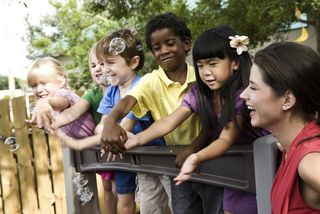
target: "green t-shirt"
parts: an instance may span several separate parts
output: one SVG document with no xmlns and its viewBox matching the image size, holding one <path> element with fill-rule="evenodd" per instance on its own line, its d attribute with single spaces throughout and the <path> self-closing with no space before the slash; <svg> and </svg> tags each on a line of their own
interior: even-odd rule
<svg viewBox="0 0 320 214">
<path fill-rule="evenodd" d="M 90 110 L 94 118 L 95 123 L 98 124 L 100 121 L 102 116 L 101 114 L 97 112 L 100 102 L 103 97 L 103 91 L 99 85 L 96 85 L 92 88 L 87 90 L 83 96 L 81 97 L 90 103 Z"/>
</svg>

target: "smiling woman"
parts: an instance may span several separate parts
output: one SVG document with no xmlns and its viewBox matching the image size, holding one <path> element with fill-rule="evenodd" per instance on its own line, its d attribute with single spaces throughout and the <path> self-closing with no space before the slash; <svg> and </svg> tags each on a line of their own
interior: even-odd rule
<svg viewBox="0 0 320 214">
<path fill-rule="evenodd" d="M 288 42 L 284 42 L 271 45 L 255 54 L 254 65 L 251 70 L 250 80 L 250 84 L 241 95 L 241 98 L 245 100 L 246 104 L 251 111 L 251 124 L 254 126 L 265 128 L 271 131 L 275 137 L 279 140 L 283 150 L 282 161 L 275 178 L 271 195 L 272 213 L 298 213 L 303 214 L 320 212 L 320 122 L 319 114 L 320 106 L 320 72 L 320 57 L 315 51 L 308 47 L 296 43 Z"/>
<path fill-rule="evenodd" d="M 276 121 L 281 117 L 282 112 L 275 110 L 283 107 L 282 100 L 275 96 L 274 92 L 271 87 L 268 86 L 263 80 L 263 73 L 261 73 L 260 69 L 255 63 L 251 69 L 250 82 L 250 86 L 246 90 L 246 91 L 241 94 L 242 98 L 246 99 L 247 91 L 250 91 L 250 99 L 246 100 L 246 104 L 250 110 L 251 124 L 256 127 L 262 127 L 269 130 L 272 130 L 274 125 L 280 125 L 273 122 Z"/>
</svg>

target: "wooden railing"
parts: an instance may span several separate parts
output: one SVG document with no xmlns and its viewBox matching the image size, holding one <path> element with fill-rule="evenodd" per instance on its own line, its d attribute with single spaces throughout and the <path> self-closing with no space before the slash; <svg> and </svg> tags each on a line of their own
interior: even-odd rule
<svg viewBox="0 0 320 214">
<path fill-rule="evenodd" d="M 0 213 L 7 214 L 19 213 L 30 214 L 38 213 L 53 214 L 63 214 L 68 212 L 63 163 L 63 155 L 61 145 L 54 136 L 47 134 L 42 130 L 29 125 L 25 121 L 28 115 L 26 100 L 24 96 L 11 99 L 1 99 L 0 102 Z M 4 144 L 4 140 L 13 135 L 20 146 L 17 150 L 13 152 L 9 151 L 9 146 Z M 98 180 L 99 200 L 103 202 L 103 188 L 99 178 Z M 104 213 L 105 207 L 102 206 L 101 213 Z"/>
</svg>

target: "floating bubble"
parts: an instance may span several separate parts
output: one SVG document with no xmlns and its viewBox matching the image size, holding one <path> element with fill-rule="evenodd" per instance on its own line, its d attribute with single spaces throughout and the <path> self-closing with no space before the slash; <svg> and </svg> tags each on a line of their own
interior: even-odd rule
<svg viewBox="0 0 320 214">
<path fill-rule="evenodd" d="M 92 199 L 93 195 L 93 190 L 89 187 L 85 186 L 88 184 L 88 180 L 85 176 L 80 173 L 76 173 L 72 181 L 76 188 L 76 195 L 77 199 L 81 202 L 81 205 L 83 205 L 90 201 Z"/>
<path fill-rule="evenodd" d="M 16 143 L 16 141 L 15 137 L 8 137 L 7 139 L 6 137 L 5 144 L 7 145 L 11 145 Z"/>
<path fill-rule="evenodd" d="M 9 151 L 13 152 L 17 150 L 18 150 L 18 149 L 20 146 L 21 145 L 16 142 L 16 138 L 14 137 L 9 137 L 5 139 L 4 144 L 9 146 Z"/>
<path fill-rule="evenodd" d="M 29 109 L 30 115 L 34 114 L 36 106 L 36 102 L 31 102 L 29 105 Z"/>
<path fill-rule="evenodd" d="M 85 204 L 90 201 L 93 197 L 93 192 L 91 188 L 89 187 L 82 187 L 78 189 L 76 193 L 78 199 L 81 203 L 81 206 Z"/>
<path fill-rule="evenodd" d="M 88 182 L 88 179 L 83 175 L 79 173 L 78 173 L 74 176 L 73 180 L 73 184 L 79 189 L 79 188 L 83 188 Z"/>
<path fill-rule="evenodd" d="M 97 83 L 105 86 L 109 86 L 111 83 L 111 79 L 110 75 L 108 75 L 105 73 L 101 76 L 100 77 L 97 82 L 99 82 Z"/>
<path fill-rule="evenodd" d="M 125 42 L 122 38 L 116 37 L 117 38 L 113 38 L 110 42 L 109 47 L 109 53 L 113 55 L 116 55 L 121 53 L 125 50 L 126 44 L 125 46 Z"/>
</svg>

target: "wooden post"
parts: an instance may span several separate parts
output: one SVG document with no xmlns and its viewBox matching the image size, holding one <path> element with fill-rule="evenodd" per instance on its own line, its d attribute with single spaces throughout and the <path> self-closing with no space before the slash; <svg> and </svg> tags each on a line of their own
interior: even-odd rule
<svg viewBox="0 0 320 214">
<path fill-rule="evenodd" d="M 62 151 L 60 143 L 59 143 L 57 138 L 51 135 L 48 136 L 49 140 L 49 145 L 51 161 L 52 175 L 53 182 L 54 186 L 54 192 L 55 200 L 56 214 L 67 214 L 67 209 L 66 198 L 64 182 L 65 181 L 63 168 L 63 164 Z"/>
<path fill-rule="evenodd" d="M 36 188 L 34 180 L 35 172 L 32 164 L 33 158 L 32 154 L 32 150 L 30 146 L 29 139 L 28 126 L 25 121 L 26 120 L 26 116 L 25 97 L 17 97 L 12 99 L 12 110 L 14 117 L 13 124 L 15 131 L 16 142 L 20 144 L 20 148 L 16 151 L 18 162 L 18 168 L 19 172 L 21 197 L 22 205 L 22 213 L 33 213 L 38 210 L 38 205 L 37 201 Z"/>
<path fill-rule="evenodd" d="M 3 208 L 4 213 L 21 213 L 21 209 L 19 199 L 19 192 L 17 176 L 16 165 L 16 161 L 13 155 L 13 153 L 8 150 L 8 147 L 3 144 L 5 137 L 11 136 L 11 128 L 9 114 L 10 111 L 9 106 L 9 99 L 2 99 L 0 102 L 0 136 L 2 136 L 2 140 L 0 140 L 0 168 L 2 192 Z"/>
<path fill-rule="evenodd" d="M 37 187 L 38 191 L 39 203 L 40 213 L 47 213 L 49 214 L 54 213 L 54 206 L 55 198 L 52 187 L 53 186 L 52 181 L 50 178 L 50 174 L 49 172 L 51 168 L 49 164 L 48 154 L 49 156 L 46 137 L 44 131 L 33 126 L 32 129 L 32 139 L 34 152 L 34 156 L 36 172 Z"/>
</svg>

